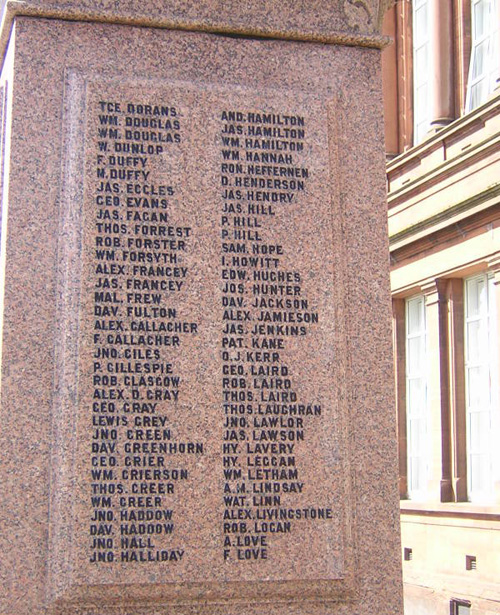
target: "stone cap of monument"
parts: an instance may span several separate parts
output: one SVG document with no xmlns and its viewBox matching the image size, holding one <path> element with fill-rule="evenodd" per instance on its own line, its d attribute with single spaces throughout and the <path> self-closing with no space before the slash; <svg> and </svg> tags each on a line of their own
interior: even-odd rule
<svg viewBox="0 0 500 615">
<path fill-rule="evenodd" d="M 4 0 L 1 39 L 8 37 L 11 21 L 16 15 L 33 16 L 70 20 L 108 22 L 144 26 L 246 36 L 308 41 L 381 48 L 389 42 L 388 38 L 381 35 L 382 19 L 385 12 L 395 0 L 253 0 L 249 3 L 238 0 L 8 0 Z"/>
</svg>

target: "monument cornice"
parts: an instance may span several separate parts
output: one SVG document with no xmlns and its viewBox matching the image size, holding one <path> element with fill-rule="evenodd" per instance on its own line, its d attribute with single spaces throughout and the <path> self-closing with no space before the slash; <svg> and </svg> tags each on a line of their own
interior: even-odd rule
<svg viewBox="0 0 500 615">
<path fill-rule="evenodd" d="M 243 4 L 229 0 L 201 0 L 191 3 L 174 0 L 163 2 L 159 0 L 61 0 L 9 0 L 4 4 L 0 42 L 3 48 L 8 38 L 12 21 L 17 16 L 29 16 L 41 18 L 121 24 L 239 36 L 324 43 L 377 48 L 381 49 L 390 43 L 390 38 L 381 34 L 382 19 L 386 10 L 393 4 L 393 0 L 332 0 L 325 2 L 318 0 L 293 3 L 284 11 L 283 3 L 276 0 L 255 0 L 249 9 Z"/>
</svg>

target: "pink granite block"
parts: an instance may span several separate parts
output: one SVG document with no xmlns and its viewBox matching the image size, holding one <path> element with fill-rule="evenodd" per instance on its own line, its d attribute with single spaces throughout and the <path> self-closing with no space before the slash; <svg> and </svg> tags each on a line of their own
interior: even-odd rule
<svg viewBox="0 0 500 615">
<path fill-rule="evenodd" d="M 43 5 L 31 2 L 32 15 L 15 16 L 1 83 L 6 93 L 2 234 L 4 272 L 1 435 L 4 505 L 0 512 L 2 531 L 1 611 L 9 615 L 203 612 L 340 613 L 401 613 L 394 415 L 392 393 L 379 50 L 301 41 L 244 39 L 164 28 L 182 18 L 179 5 L 167 6 L 168 25 L 149 7 L 160 28 L 70 21 L 80 10 L 89 18 L 104 11 L 108 20 L 143 19 L 138 7 L 43 3 L 46 19 L 34 15 Z M 272 32 L 288 32 L 297 27 L 295 10 L 288 14 L 269 2 L 266 23 Z M 221 30 L 241 24 L 254 31 L 243 5 L 221 9 Z M 201 3 L 183 8 L 182 19 L 212 26 L 214 6 Z M 347 6 L 332 13 L 334 28 L 346 23 Z M 311 30 L 322 12 L 302 11 Z"/>
</svg>

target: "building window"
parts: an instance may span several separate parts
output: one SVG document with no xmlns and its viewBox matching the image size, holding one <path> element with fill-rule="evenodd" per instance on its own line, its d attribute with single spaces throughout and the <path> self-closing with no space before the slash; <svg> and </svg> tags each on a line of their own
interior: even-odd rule
<svg viewBox="0 0 500 615">
<path fill-rule="evenodd" d="M 406 300 L 406 395 L 407 429 L 408 481 L 408 492 L 411 499 L 418 499 L 424 497 L 426 491 L 427 473 L 427 374 L 425 300 L 423 295 Z"/>
<path fill-rule="evenodd" d="M 468 499 L 474 502 L 488 502 L 492 498 L 495 478 L 498 473 L 499 423 L 498 390 L 498 340 L 496 318 L 495 296 L 492 277 L 485 274 L 465 279 L 465 361 L 466 395 L 467 467 Z"/>
<path fill-rule="evenodd" d="M 414 106 L 414 143 L 416 144 L 421 142 L 429 130 L 430 125 L 429 110 L 429 103 L 431 83 L 430 78 L 430 57 L 429 14 L 429 0 L 415 0 L 413 4 L 413 81 L 414 88 L 413 90 Z"/>
<path fill-rule="evenodd" d="M 471 611 L 471 602 L 467 600 L 452 599 L 450 602 L 450 615 L 470 615 Z"/>
<path fill-rule="evenodd" d="M 472 44 L 466 103 L 466 110 L 470 111 L 485 102 L 488 96 L 495 88 L 499 64 L 499 30 L 497 4 L 498 0 L 471 0 L 472 24 Z"/>
</svg>

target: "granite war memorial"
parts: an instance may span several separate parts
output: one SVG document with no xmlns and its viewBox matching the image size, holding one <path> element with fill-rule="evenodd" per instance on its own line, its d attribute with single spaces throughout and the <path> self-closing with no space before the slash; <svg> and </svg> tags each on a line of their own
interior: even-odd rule
<svg viewBox="0 0 500 615">
<path fill-rule="evenodd" d="M 402 613 L 392 375 L 380 64 L 382 3 L 375 0 L 283 3 L 262 0 L 251 3 L 200 1 L 30 0 L 5 4 L 2 25 L 1 135 L 3 329 L 0 451 L 2 473 L 0 611 L 4 615 L 216 613 L 325 614 Z"/>
</svg>

